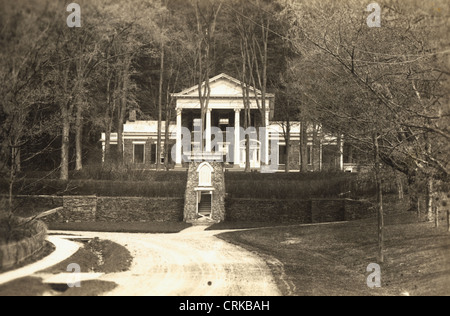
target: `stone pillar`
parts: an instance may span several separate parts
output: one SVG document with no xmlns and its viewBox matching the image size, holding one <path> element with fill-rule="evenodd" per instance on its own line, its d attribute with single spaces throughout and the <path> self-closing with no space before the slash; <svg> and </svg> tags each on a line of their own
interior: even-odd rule
<svg viewBox="0 0 450 316">
<path fill-rule="evenodd" d="M 235 109 L 235 120 L 234 139 L 235 137 L 234 146 L 234 164 L 235 166 L 239 166 L 240 162 L 240 109 Z"/>
<path fill-rule="evenodd" d="M 339 144 L 340 148 L 339 149 L 340 154 L 339 159 L 339 166 L 341 171 L 345 170 L 344 169 L 344 145 L 343 136 L 341 136 Z"/>
<path fill-rule="evenodd" d="M 182 162 L 182 109 L 177 109 L 177 120 L 176 139 L 176 165 L 180 166 Z"/>
<path fill-rule="evenodd" d="M 212 110 L 208 108 L 206 112 L 206 118 L 205 135 L 206 139 L 205 150 L 207 153 L 210 153 L 212 149 L 211 146 L 211 114 Z"/>
</svg>

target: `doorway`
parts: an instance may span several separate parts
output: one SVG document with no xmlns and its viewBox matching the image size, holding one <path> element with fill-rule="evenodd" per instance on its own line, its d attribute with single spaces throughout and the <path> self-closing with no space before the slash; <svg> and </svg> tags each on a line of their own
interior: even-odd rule
<svg viewBox="0 0 450 316">
<path fill-rule="evenodd" d="M 197 196 L 197 210 L 198 218 L 204 218 L 211 219 L 212 211 L 212 191 L 198 191 Z"/>
</svg>

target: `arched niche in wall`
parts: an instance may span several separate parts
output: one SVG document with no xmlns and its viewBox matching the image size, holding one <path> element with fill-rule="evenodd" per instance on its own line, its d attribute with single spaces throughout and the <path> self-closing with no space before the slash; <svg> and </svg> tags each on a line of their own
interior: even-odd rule
<svg viewBox="0 0 450 316">
<path fill-rule="evenodd" d="M 212 185 L 212 174 L 214 170 L 211 165 L 207 162 L 202 162 L 197 169 L 197 171 L 199 174 L 199 186 L 202 187 L 211 187 Z"/>
</svg>

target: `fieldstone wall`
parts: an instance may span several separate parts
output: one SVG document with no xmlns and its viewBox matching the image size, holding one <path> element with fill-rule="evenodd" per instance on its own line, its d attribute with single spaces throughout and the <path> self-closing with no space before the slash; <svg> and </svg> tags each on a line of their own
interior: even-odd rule
<svg viewBox="0 0 450 316">
<path fill-rule="evenodd" d="M 27 217 L 35 215 L 45 211 L 59 207 L 63 206 L 63 197 L 61 196 L 35 195 L 36 196 L 22 195 L 14 196 L 14 203 L 15 215 L 23 217 Z M 8 196 L 2 195 L 0 198 L 4 203 L 7 203 Z"/>
<path fill-rule="evenodd" d="M 65 205 L 59 212 L 41 219 L 46 223 L 83 222 L 164 222 L 197 221 L 197 198 L 195 189 L 198 185 L 198 163 L 192 163 L 194 172 L 189 173 L 188 187 L 194 188 L 191 192 L 186 191 L 186 198 L 155 198 L 121 197 L 74 196 L 66 197 L 52 197 L 36 196 L 20 197 L 25 206 L 27 202 L 39 204 L 41 202 L 48 207 L 44 211 Z M 217 222 L 225 220 L 230 221 L 279 222 L 311 223 L 356 220 L 375 216 L 375 210 L 370 202 L 346 199 L 322 200 L 305 200 L 243 199 L 225 198 L 224 188 L 224 181 L 222 169 L 217 170 L 217 165 L 212 176 L 214 188 L 212 210 L 212 220 Z"/>
<path fill-rule="evenodd" d="M 212 214 L 211 218 L 213 222 L 222 222 L 225 218 L 225 183 L 223 167 L 223 163 L 219 162 L 209 162 L 209 165 L 214 169 L 211 176 L 213 193 L 212 200 Z M 189 164 L 188 175 L 184 205 L 184 221 L 189 222 L 194 222 L 198 220 L 197 209 L 197 192 L 196 190 L 199 186 L 199 173 L 196 171 L 202 162 L 192 162 Z"/>
<path fill-rule="evenodd" d="M 101 222 L 179 222 L 183 220 L 183 210 L 184 200 L 181 198 L 143 198 L 119 197 L 115 198 L 107 197 L 99 197 L 97 206 L 96 221 Z"/>
<path fill-rule="evenodd" d="M 45 224 L 40 221 L 36 221 L 33 225 L 37 225 L 36 229 L 37 233 L 33 236 L 19 241 L 6 244 L 0 246 L 0 269 L 7 269 L 21 263 L 39 251 L 44 247 L 47 234 L 47 228 Z"/>
<path fill-rule="evenodd" d="M 72 196 L 68 197 L 64 197 L 64 206 L 63 210 L 42 219 L 47 223 L 84 222 L 180 222 L 183 218 L 183 210 L 184 200 L 181 198 L 150 198 L 128 197 L 107 197 L 85 196 Z"/>
<path fill-rule="evenodd" d="M 226 216 L 226 221 L 234 222 L 241 221 L 268 222 L 286 222 L 311 223 L 311 202 L 303 200 L 265 200 L 243 199 L 234 199 L 226 198 L 226 207 L 227 211 Z"/>
<path fill-rule="evenodd" d="M 371 203 L 366 201 L 346 200 L 342 199 L 330 200 L 263 200 L 226 198 L 226 221 L 234 222 L 241 221 L 268 222 L 293 223 L 313 223 L 343 221 L 347 221 L 367 218 L 375 215 L 373 208 Z"/>
<path fill-rule="evenodd" d="M 62 216 L 63 220 L 71 222 L 94 222 L 96 218 L 97 206 L 97 196 L 63 196 L 63 209 L 60 213 Z"/>
</svg>

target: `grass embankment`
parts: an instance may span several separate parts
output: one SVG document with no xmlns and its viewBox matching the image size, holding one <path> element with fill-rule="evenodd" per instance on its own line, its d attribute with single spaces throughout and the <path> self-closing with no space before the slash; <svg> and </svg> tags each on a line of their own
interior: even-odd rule
<svg viewBox="0 0 450 316">
<path fill-rule="evenodd" d="M 369 289 L 365 281 L 370 273 L 365 270 L 370 263 L 377 263 L 377 224 L 376 219 L 325 225 L 278 227 L 221 234 L 220 238 L 258 253 L 266 260 L 271 268 L 283 295 L 450 295 L 450 235 L 443 226 L 436 230 L 431 223 L 417 223 L 415 214 L 404 213 L 396 215 L 388 215 L 386 219 L 385 238 L 385 261 L 381 266 L 381 274 L 382 288 Z"/>
<path fill-rule="evenodd" d="M 101 273 L 113 273 L 126 271 L 130 268 L 132 261 L 132 256 L 126 248 L 110 241 L 94 239 L 86 243 L 84 247 L 79 249 L 73 256 L 53 267 L 40 272 L 43 273 L 54 274 L 67 272 L 67 266 L 72 263 L 77 263 L 81 268 L 82 273 L 92 272 Z M 35 277 L 25 277 L 0 286 L 0 296 L 40 296 L 44 295 L 77 296 L 95 296 L 113 290 L 117 285 L 112 282 L 97 280 L 83 281 L 80 288 L 67 288 L 67 286 L 54 286 L 43 283 L 41 278 Z"/>
</svg>

